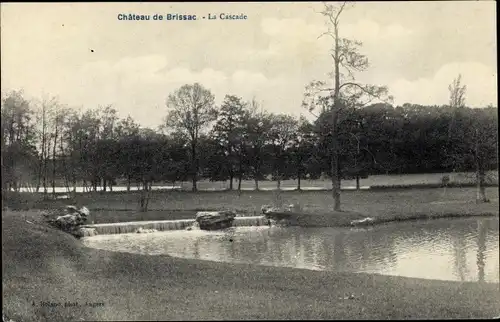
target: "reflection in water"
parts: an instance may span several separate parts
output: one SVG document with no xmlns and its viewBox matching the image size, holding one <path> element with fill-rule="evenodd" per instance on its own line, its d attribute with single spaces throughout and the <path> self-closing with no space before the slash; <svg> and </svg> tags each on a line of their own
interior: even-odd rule
<svg viewBox="0 0 500 322">
<path fill-rule="evenodd" d="M 464 250 L 466 247 L 465 242 L 463 236 L 459 236 L 455 235 L 452 237 L 453 239 L 454 258 L 455 268 L 459 277 L 461 281 L 465 281 L 465 272 L 464 272 L 466 265 L 466 258 Z"/>
<path fill-rule="evenodd" d="M 222 231 L 172 231 L 144 234 L 103 235 L 82 239 L 87 246 L 118 251 L 151 254 L 168 254 L 173 256 L 208 260 L 303 268 L 307 269 L 374 273 L 434 279 L 494 282 L 499 283 L 499 218 L 482 218 L 480 219 L 451 219 L 389 224 L 366 229 L 333 228 L 267 227 L 242 227 L 232 228 Z"/>
<path fill-rule="evenodd" d="M 478 238 L 477 236 L 478 243 L 477 260 L 478 272 L 478 281 L 483 282 L 484 282 L 485 278 L 485 262 L 486 240 L 486 235 L 487 231 L 486 226 L 483 221 L 478 221 L 477 223 L 478 229 L 477 227 L 478 233 L 477 232 Z"/>
</svg>

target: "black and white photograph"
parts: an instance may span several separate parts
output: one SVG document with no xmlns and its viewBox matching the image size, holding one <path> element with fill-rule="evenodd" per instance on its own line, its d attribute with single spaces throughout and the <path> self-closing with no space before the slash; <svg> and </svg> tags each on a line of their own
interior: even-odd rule
<svg viewBox="0 0 500 322">
<path fill-rule="evenodd" d="M 497 1 L 471 1 L 145 2 L 1 2 L 0 7 L 2 259 L 2 322 L 72 321 L 335 320 L 500 319 L 500 267 L 498 149 Z"/>
</svg>

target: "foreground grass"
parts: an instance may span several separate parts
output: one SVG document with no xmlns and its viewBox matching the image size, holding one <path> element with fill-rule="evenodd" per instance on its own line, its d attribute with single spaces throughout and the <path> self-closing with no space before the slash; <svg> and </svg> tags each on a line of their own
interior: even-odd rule
<svg viewBox="0 0 500 322">
<path fill-rule="evenodd" d="M 4 297 L 4 314 L 16 321 L 123 320 L 160 320 L 181 319 L 198 320 L 231 319 L 357 319 L 456 318 L 490 318 L 500 313 L 499 284 L 436 281 L 375 275 L 310 271 L 297 269 L 208 262 L 173 258 L 166 256 L 152 256 L 110 252 L 86 248 L 77 240 L 40 222 L 40 215 L 36 212 L 3 212 L 2 217 L 2 262 Z M 61 302 L 78 302 L 81 306 L 48 308 L 40 306 L 40 301 Z M 85 302 L 99 302 L 104 304 L 94 307 L 85 306 Z M 347 294 L 355 294 L 355 299 L 341 300 Z"/>
</svg>

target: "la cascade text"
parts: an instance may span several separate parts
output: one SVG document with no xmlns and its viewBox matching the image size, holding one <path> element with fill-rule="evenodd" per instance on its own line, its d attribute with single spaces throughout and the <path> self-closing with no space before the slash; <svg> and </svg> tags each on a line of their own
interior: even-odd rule
<svg viewBox="0 0 500 322">
<path fill-rule="evenodd" d="M 151 20 L 181 21 L 208 20 L 247 20 L 248 16 L 244 14 L 230 14 L 226 13 L 216 14 L 209 14 L 205 16 L 201 16 L 186 14 L 164 14 L 166 15 L 158 14 L 151 15 L 135 14 L 125 14 L 121 13 L 117 15 L 117 20 L 123 20 L 127 21 L 132 20 L 132 21 Z"/>
</svg>

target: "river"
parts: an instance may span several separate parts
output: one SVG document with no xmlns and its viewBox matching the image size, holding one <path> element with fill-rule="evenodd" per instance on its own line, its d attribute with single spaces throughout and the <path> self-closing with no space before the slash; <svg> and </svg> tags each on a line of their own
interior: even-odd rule
<svg viewBox="0 0 500 322">
<path fill-rule="evenodd" d="M 107 250 L 155 255 L 166 254 L 177 257 L 226 262 L 301 268 L 305 269 L 350 272 L 362 272 L 430 279 L 460 281 L 499 282 L 499 218 L 445 219 L 392 223 L 364 229 L 338 228 L 264 227 L 238 227 L 220 231 L 171 231 L 146 234 L 131 234 L 103 235 L 82 239 L 86 246 Z"/>
</svg>

